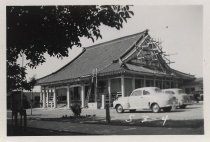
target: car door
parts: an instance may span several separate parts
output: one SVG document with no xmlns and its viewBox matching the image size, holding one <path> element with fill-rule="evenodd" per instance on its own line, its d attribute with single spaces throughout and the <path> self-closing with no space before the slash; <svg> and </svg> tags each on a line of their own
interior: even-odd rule
<svg viewBox="0 0 210 142">
<path fill-rule="evenodd" d="M 142 90 L 137 90 L 133 92 L 132 93 L 129 98 L 129 101 L 130 109 L 142 109 L 143 107 L 142 108 L 143 99 Z"/>
<path fill-rule="evenodd" d="M 149 102 L 153 101 L 152 100 L 151 92 L 147 90 L 143 90 L 142 95 L 143 96 L 142 99 L 143 97 L 142 102 L 142 107 L 143 109 L 147 109 L 151 106 L 149 106 Z"/>
</svg>

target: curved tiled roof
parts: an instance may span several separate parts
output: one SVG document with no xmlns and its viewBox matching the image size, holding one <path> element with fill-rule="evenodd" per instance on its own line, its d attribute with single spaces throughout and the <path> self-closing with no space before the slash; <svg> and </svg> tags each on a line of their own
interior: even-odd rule
<svg viewBox="0 0 210 142">
<path fill-rule="evenodd" d="M 37 84 L 41 84 L 59 81 L 71 79 L 89 75 L 93 74 L 92 73 L 93 69 L 97 68 L 99 73 L 108 67 L 114 62 L 112 61 L 117 59 L 131 47 L 132 47 L 144 33 L 146 31 L 132 35 L 120 38 L 114 40 L 84 48 L 83 52 L 79 55 L 72 61 L 57 71 L 49 75 L 44 77 L 37 80 Z M 119 63 L 117 69 L 120 69 Z"/>
<path fill-rule="evenodd" d="M 76 81 L 74 80 L 80 79 L 91 76 L 93 71 L 93 70 L 97 68 L 98 72 L 98 74 L 102 76 L 105 75 L 109 75 L 122 73 L 124 72 L 133 74 L 152 75 L 161 75 L 159 76 L 173 75 L 180 78 L 186 79 L 190 79 L 194 78 L 194 76 L 177 71 L 173 69 L 172 69 L 166 65 L 163 66 L 170 69 L 171 73 L 157 72 L 155 72 L 152 70 L 142 66 L 137 66 L 129 64 L 125 64 L 126 67 L 121 67 L 121 65 L 118 61 L 121 57 L 127 54 L 134 46 L 137 42 L 141 41 L 143 36 L 147 35 L 148 30 L 144 30 L 146 31 L 132 35 L 120 38 L 114 40 L 84 48 L 83 50 L 78 56 L 63 67 L 55 72 L 37 80 L 37 85 L 52 84 L 59 82 L 66 83 L 72 81 L 70 80 Z M 164 62 L 162 58 L 160 59 L 163 63 Z"/>
</svg>

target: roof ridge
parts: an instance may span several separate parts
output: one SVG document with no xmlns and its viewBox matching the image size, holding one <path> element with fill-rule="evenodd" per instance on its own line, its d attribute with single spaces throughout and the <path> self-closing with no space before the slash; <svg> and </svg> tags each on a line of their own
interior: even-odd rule
<svg viewBox="0 0 210 142">
<path fill-rule="evenodd" d="M 94 47 L 98 47 L 99 45 L 103 45 L 118 41 L 126 38 L 133 38 L 131 37 L 136 36 L 144 33 L 148 31 L 146 30 L 144 30 L 144 31 L 129 35 L 120 37 L 121 38 L 118 38 L 104 42 L 96 44 L 86 47 L 83 48 L 87 49 L 94 48 Z"/>
</svg>

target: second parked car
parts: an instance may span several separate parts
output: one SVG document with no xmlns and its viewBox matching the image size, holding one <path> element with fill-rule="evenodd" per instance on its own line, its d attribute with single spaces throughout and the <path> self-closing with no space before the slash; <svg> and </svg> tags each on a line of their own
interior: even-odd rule
<svg viewBox="0 0 210 142">
<path fill-rule="evenodd" d="M 163 89 L 162 91 L 169 95 L 172 95 L 178 99 L 178 106 L 183 109 L 187 107 L 185 106 L 192 104 L 192 100 L 191 100 L 190 96 L 187 95 L 182 89 L 176 88 L 172 88 L 170 89 Z"/>
</svg>

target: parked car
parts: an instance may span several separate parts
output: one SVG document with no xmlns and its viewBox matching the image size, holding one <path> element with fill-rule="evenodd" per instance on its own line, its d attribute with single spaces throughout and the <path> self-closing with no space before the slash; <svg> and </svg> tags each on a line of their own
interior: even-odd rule
<svg viewBox="0 0 210 142">
<path fill-rule="evenodd" d="M 135 111 L 136 109 L 141 110 L 151 110 L 156 113 L 163 109 L 163 111 L 171 111 L 172 107 L 177 105 L 178 102 L 175 97 L 172 96 L 174 95 L 165 95 L 159 88 L 155 87 L 145 87 L 143 88 L 139 88 L 134 90 L 130 95 L 131 96 L 124 97 L 120 97 L 116 100 L 113 102 L 113 106 L 116 110 L 118 113 L 122 113 L 125 110 Z"/>
<path fill-rule="evenodd" d="M 176 88 L 172 88 L 170 89 L 163 89 L 162 91 L 169 95 L 172 95 L 178 99 L 178 107 L 183 109 L 187 107 L 185 106 L 192 104 L 192 98 L 191 100 L 190 95 L 187 95 L 182 89 Z"/>
</svg>

